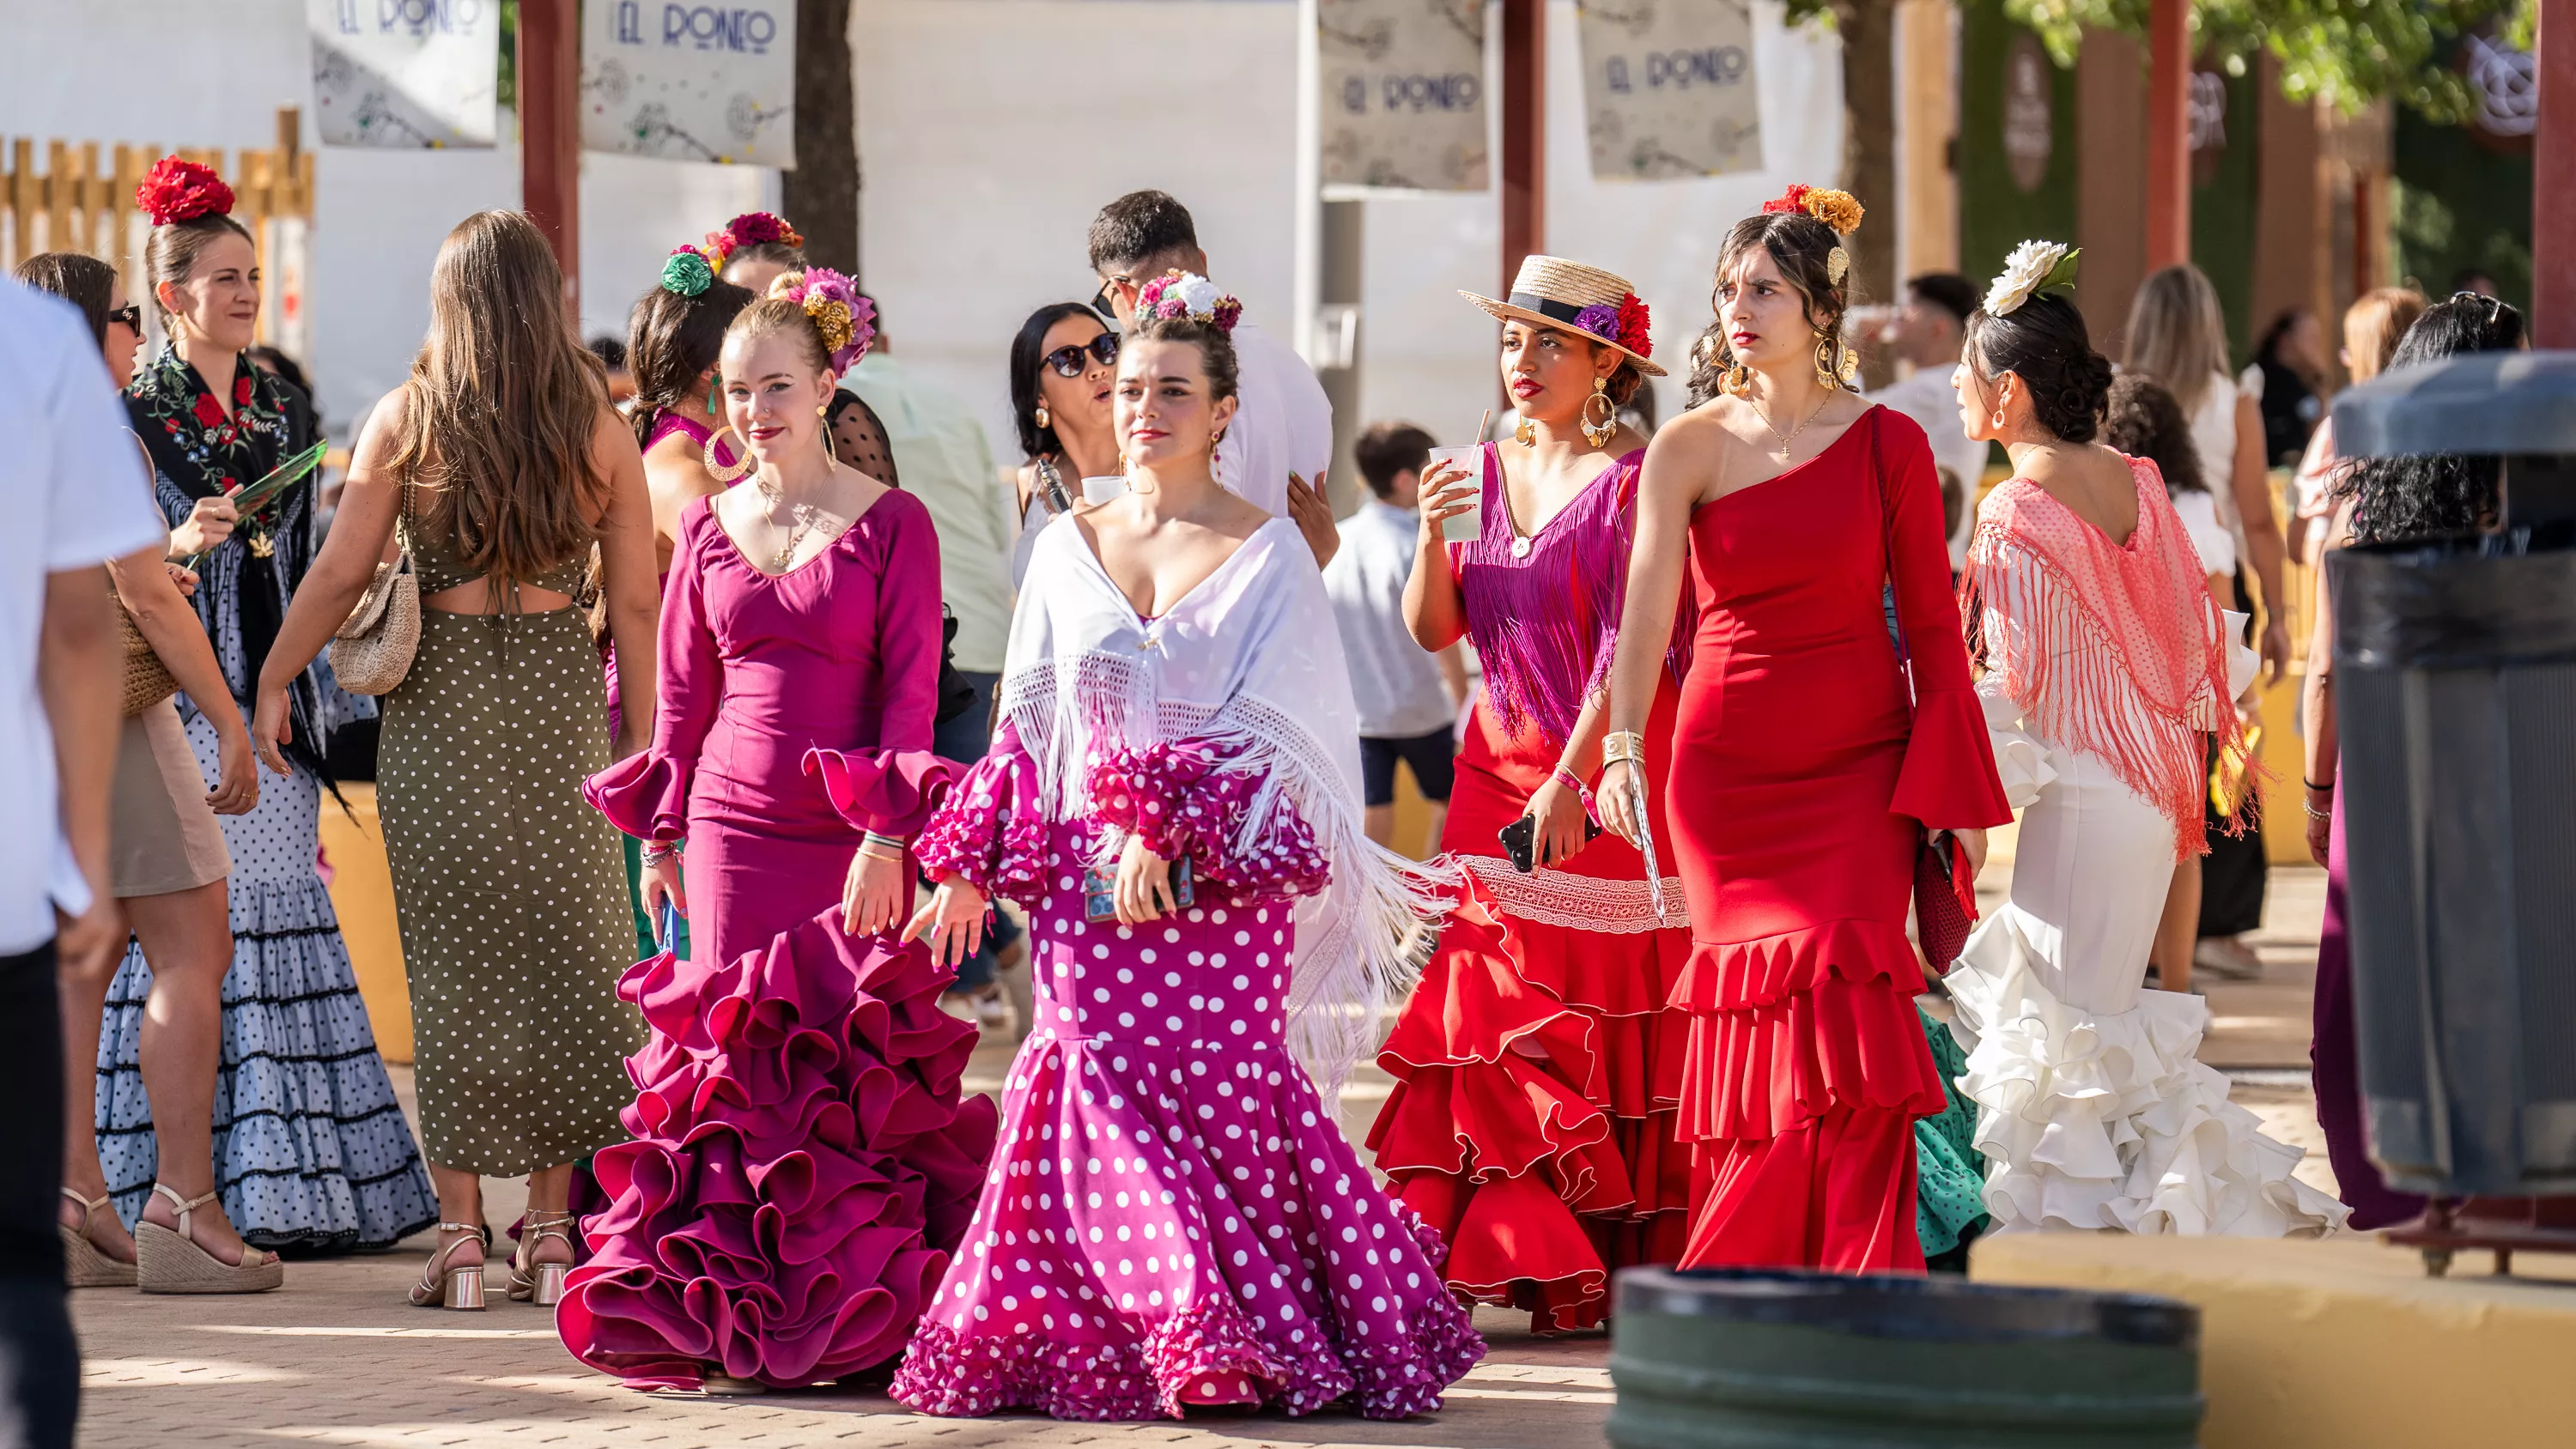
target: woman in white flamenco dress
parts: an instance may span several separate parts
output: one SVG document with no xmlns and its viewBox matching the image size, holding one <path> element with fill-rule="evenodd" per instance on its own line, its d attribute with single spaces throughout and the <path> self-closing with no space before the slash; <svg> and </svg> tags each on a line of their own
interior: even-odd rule
<svg viewBox="0 0 2576 1449">
<path fill-rule="evenodd" d="M 2051 1229 L 2255 1236 L 2318 1236 L 2340 1227 L 2347 1209 L 2291 1175 L 2303 1151 L 2263 1135 L 2253 1113 L 2230 1099 L 2227 1078 L 2196 1058 L 2209 1016 L 2203 997 L 2144 989 L 2147 959 L 2176 860 L 2204 849 L 2205 737 L 2217 732 L 2225 759 L 2243 765 L 2250 751 L 2230 702 L 2251 679 L 2255 656 L 2237 643 L 2244 617 L 2220 611 L 2155 467 L 2088 441 L 2110 369 L 2089 347 L 2074 307 L 2038 281 L 2073 265 L 2042 254 L 2018 288 L 2009 272 L 1972 325 L 1956 384 L 1973 433 L 2005 442 L 2016 472 L 1982 504 L 1963 590 L 1987 660 L 1980 687 L 2000 776 L 2021 820 L 2009 901 L 1979 926 L 1945 982 L 1958 1010 L 1952 1031 L 1968 1058 L 1959 1086 L 1977 1107 L 1976 1145 L 1987 1160 L 1986 1205 L 1999 1232 Z"/>
</svg>

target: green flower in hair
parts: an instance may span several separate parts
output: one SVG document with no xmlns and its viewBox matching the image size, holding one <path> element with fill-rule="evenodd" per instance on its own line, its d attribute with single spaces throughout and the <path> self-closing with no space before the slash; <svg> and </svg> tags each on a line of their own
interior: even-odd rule
<svg viewBox="0 0 2576 1449">
<path fill-rule="evenodd" d="M 666 261 L 660 276 L 660 285 L 665 289 L 683 297 L 694 297 L 703 293 L 715 279 L 715 272 L 708 259 L 695 248 L 684 246 L 675 250 Z"/>
</svg>

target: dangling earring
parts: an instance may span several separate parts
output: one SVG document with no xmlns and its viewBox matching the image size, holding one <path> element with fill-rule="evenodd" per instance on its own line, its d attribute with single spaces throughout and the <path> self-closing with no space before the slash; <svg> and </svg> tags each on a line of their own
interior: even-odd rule
<svg viewBox="0 0 2576 1449">
<path fill-rule="evenodd" d="M 709 474 L 721 483 L 730 485 L 752 471 L 755 463 L 747 447 L 736 433 L 735 449 L 738 454 L 737 461 L 729 468 L 718 463 L 716 448 L 718 439 L 734 431 L 729 423 L 710 433 L 704 449 L 703 462 Z"/>
<path fill-rule="evenodd" d="M 719 415 L 719 403 L 720 375 L 711 371 L 709 377 L 709 390 L 707 404 L 707 412 L 710 417 Z"/>
<path fill-rule="evenodd" d="M 1606 446 L 1617 431 L 1616 406 L 1606 395 L 1606 379 L 1596 376 L 1593 392 L 1585 399 L 1582 417 L 1582 431 L 1589 442 L 1596 448 Z M 1597 424 L 1593 417 L 1595 403 L 1599 404 L 1601 419 Z"/>
<path fill-rule="evenodd" d="M 1860 368 L 1857 351 L 1848 347 L 1841 347 L 1838 380 L 1844 390 L 1856 391 Z"/>
<path fill-rule="evenodd" d="M 1838 360 L 1839 348 L 1838 340 L 1830 337 L 1820 337 L 1816 350 L 1815 371 L 1819 385 L 1829 390 L 1835 389 L 1840 385 Z"/>
<path fill-rule="evenodd" d="M 1516 441 L 1524 447 L 1534 447 L 1536 439 L 1534 424 L 1525 414 L 1516 414 L 1518 420 L 1514 434 Z"/>
<path fill-rule="evenodd" d="M 1998 408 L 1993 413 L 1990 420 L 1991 425 L 1996 433 L 2000 434 L 2006 429 L 2006 416 L 2002 409 Z"/>
<path fill-rule="evenodd" d="M 1042 402 L 1036 405 L 1034 412 L 1034 421 L 1036 428 L 1045 429 L 1051 426 L 1051 418 L 1048 408 Z"/>
<path fill-rule="evenodd" d="M 1751 389 L 1749 368 L 1737 361 L 1723 373 L 1723 386 L 1726 392 L 1739 399 L 1748 397 Z"/>
</svg>

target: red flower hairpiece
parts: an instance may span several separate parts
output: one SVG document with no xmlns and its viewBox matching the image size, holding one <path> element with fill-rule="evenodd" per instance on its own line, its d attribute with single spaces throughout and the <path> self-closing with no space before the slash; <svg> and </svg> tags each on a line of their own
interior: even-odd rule
<svg viewBox="0 0 2576 1449">
<path fill-rule="evenodd" d="M 1764 203 L 1761 209 L 1764 214 L 1803 213 L 1806 209 L 1804 203 L 1805 196 L 1812 188 L 1802 183 L 1791 183 L 1782 196 Z"/>
<path fill-rule="evenodd" d="M 152 167 L 136 190 L 135 200 L 157 228 L 207 215 L 228 215 L 234 204 L 234 192 L 212 168 L 166 155 Z"/>
<path fill-rule="evenodd" d="M 721 234 L 727 239 L 729 251 L 772 242 L 782 243 L 790 247 L 802 247 L 804 239 L 788 222 L 774 214 L 762 212 L 740 214 L 729 221 Z"/>
<path fill-rule="evenodd" d="M 1646 304 L 1632 292 L 1624 296 L 1618 306 L 1617 339 L 1620 345 L 1640 357 L 1651 358 L 1650 313 Z"/>
</svg>

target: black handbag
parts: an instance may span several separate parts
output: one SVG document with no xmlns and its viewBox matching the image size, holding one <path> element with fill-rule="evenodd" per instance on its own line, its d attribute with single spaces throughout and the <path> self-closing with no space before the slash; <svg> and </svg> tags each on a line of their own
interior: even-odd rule
<svg viewBox="0 0 2576 1449">
<path fill-rule="evenodd" d="M 975 705 L 976 688 L 955 665 L 953 657 L 953 642 L 960 625 L 958 619 L 943 606 L 943 638 L 935 723 L 943 725 L 964 714 Z"/>
</svg>

